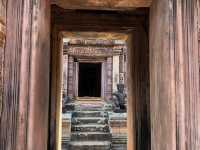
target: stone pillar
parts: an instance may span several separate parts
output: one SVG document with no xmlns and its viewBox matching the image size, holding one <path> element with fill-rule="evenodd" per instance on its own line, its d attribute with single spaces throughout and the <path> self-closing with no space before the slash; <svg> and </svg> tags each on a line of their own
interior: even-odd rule
<svg viewBox="0 0 200 150">
<path fill-rule="evenodd" d="M 63 58 L 63 93 L 66 97 L 67 94 L 67 90 L 68 80 L 68 55 L 64 55 Z"/>
<path fill-rule="evenodd" d="M 106 62 L 104 62 L 106 61 L 102 62 L 102 66 L 101 79 L 102 77 L 101 82 L 101 96 L 104 100 L 105 98 L 105 90 L 106 88 L 105 89 L 106 79 L 105 81 L 106 77 L 106 73 L 105 75 L 106 71 L 105 72 L 106 64 L 105 66 Z"/>
<path fill-rule="evenodd" d="M 6 21 L 5 15 L 6 17 L 5 13 L 6 15 L 6 6 L 5 8 L 6 4 L 5 5 L 6 1 L 0 1 L 0 119 L 1 117 L 1 113 L 3 93 L 3 72 L 4 68 L 3 70 L 4 55 L 4 51 L 5 39 L 5 34 L 6 36 L 5 31 L 6 33 L 5 29 L 6 31 L 5 27 L 6 23 L 5 21 Z"/>
<path fill-rule="evenodd" d="M 74 58 L 71 56 L 69 56 L 68 61 L 68 95 L 69 97 L 73 97 L 74 95 Z"/>
<path fill-rule="evenodd" d="M 118 91 L 117 90 L 117 85 L 119 82 L 119 78 L 120 70 L 119 69 L 121 64 L 120 63 L 120 56 L 118 55 L 114 56 L 113 57 L 113 61 L 112 59 L 113 63 L 112 61 L 113 65 L 113 72 L 112 70 L 113 76 L 113 78 L 112 89 L 113 87 L 112 92 Z"/>
<path fill-rule="evenodd" d="M 123 81 L 121 82 L 123 82 L 125 86 L 125 90 L 127 93 L 127 86 L 128 88 L 127 81 L 127 61 L 128 63 L 127 56 L 127 48 L 126 46 L 123 50 L 123 55 L 122 53 L 123 59 L 122 58 L 123 62 L 123 67 L 122 65 L 123 69 L 122 67 L 123 73 Z"/>
<path fill-rule="evenodd" d="M 74 96 L 77 97 L 78 97 L 78 89 L 79 75 L 79 62 L 74 62 Z"/>
<path fill-rule="evenodd" d="M 155 0 L 152 4 L 150 16 L 150 77 L 151 85 L 150 83 L 151 106 L 151 148 L 153 150 L 178 150 L 176 149 L 185 150 L 200 150 L 200 118 L 199 73 L 198 28 L 197 24 L 199 16 L 197 15 L 198 1 L 196 0 L 186 0 L 182 1 L 176 0 Z"/>
<path fill-rule="evenodd" d="M 125 68 L 124 63 L 124 55 L 122 54 L 120 54 L 119 59 L 119 82 L 120 84 L 124 84 L 125 82 L 125 69 L 124 66 Z"/>
<path fill-rule="evenodd" d="M 113 63 L 112 65 L 113 61 L 113 58 L 112 57 L 108 57 L 107 59 L 106 66 L 107 75 L 106 80 L 107 81 L 105 85 L 106 91 L 106 96 L 105 96 L 107 101 L 108 100 L 111 98 L 112 92 L 112 87 L 113 85 L 112 84 L 113 80 L 112 82 L 113 74 L 112 73 L 113 69 L 112 71 Z"/>
<path fill-rule="evenodd" d="M 151 113 L 151 138 L 152 142 L 151 145 L 151 149 L 156 150 L 176 150 L 176 123 L 175 116 L 176 118 L 175 106 L 175 89 L 173 81 L 175 80 L 174 75 L 174 45 L 169 41 L 173 41 L 172 36 L 174 35 L 170 28 L 170 21 L 173 21 L 171 17 L 173 9 L 171 0 L 155 0 L 151 8 L 151 15 L 150 22 L 151 20 L 150 29 L 150 79 L 151 85 L 150 83 Z"/>
</svg>

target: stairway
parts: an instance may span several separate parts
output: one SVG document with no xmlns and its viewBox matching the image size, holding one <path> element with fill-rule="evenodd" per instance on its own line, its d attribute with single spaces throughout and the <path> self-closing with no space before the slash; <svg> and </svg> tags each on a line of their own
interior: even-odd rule
<svg viewBox="0 0 200 150">
<path fill-rule="evenodd" d="M 71 140 L 68 145 L 68 150 L 109 150 L 111 149 L 111 145 L 112 135 L 111 135 L 108 123 L 108 113 L 97 109 L 96 110 L 92 109 L 90 110 L 86 109 L 88 110 L 82 110 L 76 111 L 72 113 L 72 121 L 71 136 Z"/>
</svg>

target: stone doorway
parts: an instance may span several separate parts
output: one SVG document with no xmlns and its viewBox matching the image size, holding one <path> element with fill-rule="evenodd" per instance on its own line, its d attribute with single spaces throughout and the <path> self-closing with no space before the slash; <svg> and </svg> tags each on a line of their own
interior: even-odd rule
<svg viewBox="0 0 200 150">
<path fill-rule="evenodd" d="M 62 140 L 61 149 L 66 150 L 86 149 L 91 150 L 97 149 L 108 150 L 115 150 L 119 149 L 123 150 L 127 150 L 127 113 L 126 109 L 127 99 L 127 86 L 126 82 L 127 72 L 127 63 L 126 59 L 127 55 L 127 43 L 128 35 L 123 33 L 107 32 L 75 32 L 65 31 L 65 37 L 63 37 L 63 55 L 62 57 L 63 61 L 62 68 L 63 78 L 62 83 L 63 87 L 62 108 L 62 127 L 60 131 L 62 135 L 61 140 Z M 119 92 L 119 85 L 123 88 L 123 92 Z"/>
<path fill-rule="evenodd" d="M 62 54 L 63 56 L 62 50 L 67 56 L 69 62 L 68 66 L 71 70 L 68 75 L 67 95 L 76 99 L 76 94 L 78 93 L 75 87 L 78 81 L 74 71 L 76 71 L 78 63 L 76 59 L 89 57 L 96 58 L 92 61 L 102 61 L 105 68 L 105 74 L 106 76 L 104 90 L 104 100 L 109 100 L 112 95 L 115 85 L 120 81 L 118 80 L 128 79 L 127 89 L 128 93 L 127 108 L 127 123 L 119 124 L 123 126 L 127 126 L 128 133 L 127 138 L 127 149 L 130 150 L 137 145 L 137 149 L 149 149 L 150 136 L 149 101 L 149 62 L 148 51 L 149 53 L 148 44 L 148 26 L 146 18 L 149 12 L 148 9 L 139 9 L 131 13 L 127 17 L 123 12 L 107 11 L 75 11 L 64 10 L 55 6 L 52 6 L 52 29 L 54 40 L 53 45 L 52 56 L 58 56 L 53 58 L 53 62 L 57 62 L 57 65 L 53 64 L 52 68 L 56 70 L 59 74 L 61 72 Z M 52 115 L 51 124 L 51 132 L 50 137 L 52 142 L 49 148 L 58 147 L 61 145 L 61 133 L 59 125 L 61 121 L 59 114 L 61 114 L 58 107 L 60 107 L 60 93 L 61 87 L 59 86 L 61 82 L 61 78 L 55 72 L 52 76 L 53 81 L 57 86 L 57 92 L 52 88 L 53 97 L 51 98 L 57 100 L 51 102 L 51 111 Z M 125 34 L 128 36 L 127 43 L 127 57 L 121 55 L 124 49 L 123 44 L 117 40 L 113 43 L 103 41 L 99 42 L 104 45 L 100 47 L 98 42 L 94 42 L 90 40 L 85 42 L 79 39 L 79 40 L 72 41 L 66 40 L 66 43 L 62 44 L 62 38 L 68 38 L 75 32 L 81 33 L 90 32 L 88 40 L 92 37 L 98 39 L 102 37 L 102 32 L 108 34 L 108 38 L 112 37 L 113 34 L 117 39 L 121 38 L 120 34 Z M 118 64 L 122 64 L 121 60 L 127 61 L 127 66 L 125 66 L 127 75 L 124 75 L 123 65 L 115 65 Z M 114 136 L 112 140 L 118 141 L 119 139 Z M 71 20 L 72 18 L 73 22 L 66 22 L 63 20 Z M 92 48 L 88 48 L 84 45 L 89 44 Z M 67 136 L 62 139 L 65 140 L 69 140 Z M 57 104 L 57 108 L 54 107 L 55 101 Z M 75 34 L 77 38 L 81 34 Z M 77 130 L 73 128 L 72 133 Z M 124 21 L 119 21 L 121 17 Z M 87 37 L 85 33 L 82 37 Z M 121 62 L 116 64 L 112 62 Z M 140 136 L 135 137 L 138 133 Z M 68 121 L 67 117 L 64 121 Z M 57 17 L 62 15 L 62 18 Z M 101 16 L 108 16 L 105 18 Z M 56 113 L 56 120 L 54 119 Z M 57 51 L 58 48 L 61 51 Z M 55 141 L 59 141 L 56 144 Z M 120 73 L 116 76 L 115 74 Z M 71 34 L 67 32 L 72 32 Z"/>
<path fill-rule="evenodd" d="M 53 47 L 52 45 L 52 55 L 50 55 L 50 1 L 38 0 L 39 1 L 25 0 L 9 0 L 6 4 L 7 11 L 5 19 L 0 19 L 3 26 L 6 25 L 6 31 L 4 36 L 6 36 L 5 48 L 1 46 L 2 52 L 4 49 L 5 71 L 3 68 L 3 94 L 0 127 L 1 127 L 0 138 L 1 140 L 0 149 L 7 150 L 13 149 L 28 150 L 36 149 L 39 150 L 46 150 L 48 144 L 50 150 L 56 150 L 55 126 L 57 119 L 55 110 L 59 96 L 60 81 L 59 70 L 59 55 L 57 50 L 59 43 L 59 31 L 66 29 L 73 29 L 77 27 L 80 30 L 106 30 L 123 31 L 127 29 L 133 31 L 140 32 L 136 36 L 139 44 L 133 45 L 134 49 L 140 49 L 129 54 L 130 58 L 129 67 L 129 89 L 132 93 L 132 99 L 129 100 L 129 146 L 128 150 L 136 149 L 141 150 L 147 150 L 150 146 L 153 150 L 168 149 L 175 150 L 176 148 L 198 150 L 199 146 L 199 119 L 199 63 L 197 29 L 197 24 L 199 16 L 197 12 L 198 1 L 194 0 L 187 0 L 183 1 L 173 0 L 157 0 L 153 1 L 150 9 L 150 30 L 150 34 L 148 34 L 146 29 L 135 27 L 135 23 L 139 22 L 142 23 L 142 20 L 125 20 L 131 10 L 138 10 L 134 7 L 150 7 L 151 1 L 149 0 L 144 1 L 134 0 L 130 4 L 125 1 L 114 1 L 114 5 L 108 1 L 104 4 L 99 2 L 91 3 L 87 9 L 114 10 L 123 10 L 124 17 L 119 16 L 109 19 L 109 15 L 113 16 L 112 11 L 105 15 L 93 16 L 89 20 L 87 14 L 82 16 L 85 3 L 72 3 L 76 5 L 67 5 L 65 1 L 59 0 L 58 4 L 63 5 L 70 9 L 81 10 L 81 14 L 61 16 L 63 12 L 58 13 L 57 23 L 63 21 L 74 24 L 62 25 L 58 30 L 52 26 Z M 145 56 L 142 48 L 144 39 L 150 35 L 150 54 Z M 150 78 L 151 83 L 150 87 L 144 82 L 146 73 L 145 66 L 149 66 Z M 147 96 L 141 95 L 150 91 L 151 94 L 151 110 L 145 108 L 148 104 L 145 100 Z M 52 119 L 49 134 L 47 132 L 49 116 Z M 49 72 L 53 72 L 51 81 L 51 91 L 49 84 L 50 76 Z M 149 118 L 148 121 L 145 116 L 151 113 L 151 127 Z M 151 139 L 143 134 L 151 132 Z M 54 65 L 51 71 L 50 66 L 51 56 L 53 60 L 51 64 Z M 150 58 L 150 65 L 148 65 L 148 59 L 144 59 L 146 56 Z M 50 106 L 52 110 L 49 110 L 49 97 L 51 96 Z M 80 22 L 76 23 L 73 22 L 77 17 Z M 137 36 L 142 34 L 147 35 L 142 38 Z M 48 135 L 52 137 L 47 144 Z M 140 19 L 141 13 L 135 15 Z M 99 15 L 99 12 L 88 14 Z M 147 27 L 144 24 L 139 27 Z M 137 148 L 142 145 L 148 146 Z M 145 86 L 149 90 L 145 90 Z"/>
<path fill-rule="evenodd" d="M 100 63 L 79 63 L 79 69 L 78 74 L 79 78 L 78 79 L 78 96 L 81 97 L 101 97 L 101 86 L 102 88 L 101 81 L 101 76 L 102 64 Z"/>
</svg>

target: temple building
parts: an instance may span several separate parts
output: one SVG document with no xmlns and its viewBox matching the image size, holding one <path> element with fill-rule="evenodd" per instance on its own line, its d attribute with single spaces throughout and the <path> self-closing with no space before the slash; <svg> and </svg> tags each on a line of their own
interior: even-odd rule
<svg viewBox="0 0 200 150">
<path fill-rule="evenodd" d="M 126 52 L 126 45 L 125 41 L 121 41 L 113 40 L 114 41 L 104 40 L 69 40 L 67 43 L 64 38 L 63 52 L 64 52 L 64 62 L 63 68 L 64 66 L 63 89 L 63 94 L 71 98 L 78 99 L 84 99 L 84 97 L 93 98 L 91 99 L 98 98 L 102 100 L 109 100 L 111 97 L 113 92 L 117 91 L 117 84 L 122 83 L 120 84 L 125 84 L 126 68 L 126 61 L 127 57 Z"/>
<path fill-rule="evenodd" d="M 82 149 L 95 150 L 93 149 L 102 150 L 127 150 L 127 115 L 126 111 L 127 99 L 127 68 L 127 34 L 111 33 L 84 33 L 79 33 L 79 35 L 93 35 L 93 37 L 77 38 L 63 38 L 63 91 L 62 98 L 63 103 L 62 126 L 62 150 L 80 150 Z M 118 100 L 119 95 L 118 90 L 119 85 L 124 86 L 124 98 Z M 124 39 L 109 39 L 107 35 L 118 35 L 116 34 L 123 35 Z M 124 111 L 120 108 L 116 109 L 116 103 L 119 103 L 124 100 Z M 94 38 L 100 35 L 105 35 L 101 38 Z M 70 35 L 77 34 L 77 33 L 71 33 Z"/>
</svg>

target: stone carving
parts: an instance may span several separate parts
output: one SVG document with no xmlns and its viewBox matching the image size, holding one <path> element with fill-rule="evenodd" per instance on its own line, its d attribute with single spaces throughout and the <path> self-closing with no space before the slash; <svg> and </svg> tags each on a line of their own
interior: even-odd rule
<svg viewBox="0 0 200 150">
<path fill-rule="evenodd" d="M 105 41 L 99 40 L 86 40 L 80 41 L 74 40 L 76 41 L 71 40 L 69 43 L 65 43 L 63 46 L 64 55 L 65 54 L 67 54 L 73 56 L 87 56 L 106 57 L 111 57 L 115 55 L 120 55 L 122 52 L 124 48 L 125 44 L 116 44 L 110 41 L 109 40 L 107 44 Z M 112 43 L 109 43 L 110 42 Z"/>
<path fill-rule="evenodd" d="M 126 102 L 125 100 L 127 96 L 124 91 L 124 84 L 117 84 L 117 89 L 118 91 L 113 93 L 112 96 L 112 100 L 114 103 L 114 111 L 117 112 L 126 112 Z"/>
<path fill-rule="evenodd" d="M 113 54 L 112 48 L 111 50 L 106 49 L 108 48 L 98 47 L 94 48 L 88 47 L 69 47 L 68 51 L 67 49 L 67 53 L 68 55 L 77 56 L 112 56 Z"/>
</svg>

